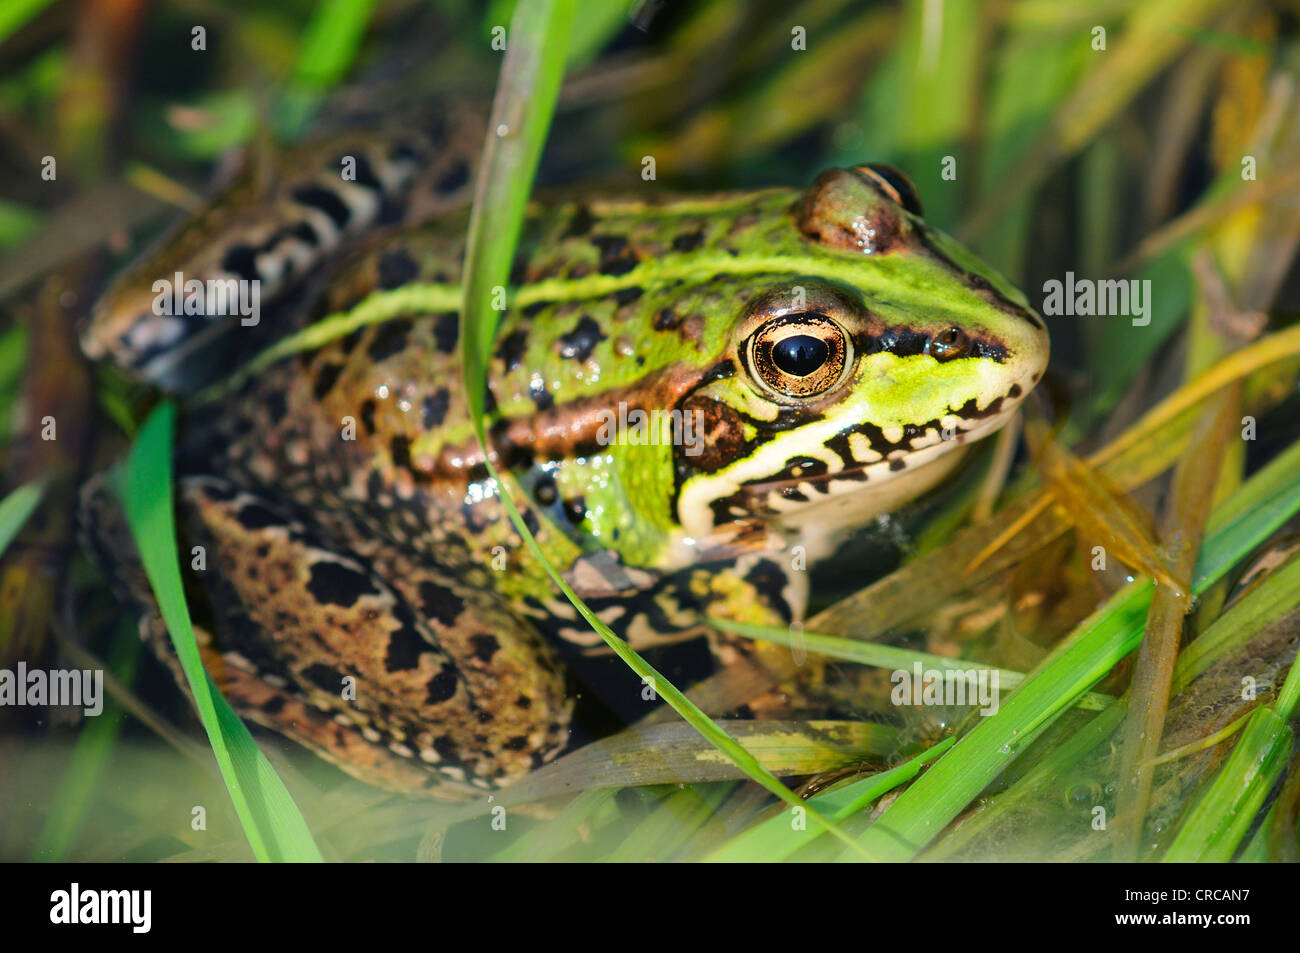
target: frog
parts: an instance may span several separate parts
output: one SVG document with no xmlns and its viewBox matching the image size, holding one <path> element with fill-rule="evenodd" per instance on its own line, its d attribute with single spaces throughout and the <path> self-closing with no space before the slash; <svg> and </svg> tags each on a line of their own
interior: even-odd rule
<svg viewBox="0 0 1300 953">
<path fill-rule="evenodd" d="M 915 188 L 901 172 L 877 163 L 826 169 L 807 186 L 693 195 L 571 196 L 530 204 L 486 360 L 483 443 L 477 438 L 463 366 L 460 309 L 467 212 L 451 208 L 471 178 L 438 135 L 397 147 L 354 142 L 364 175 L 338 182 L 339 155 L 322 164 L 291 162 L 273 200 L 204 213 L 105 294 L 82 338 L 85 352 L 154 384 L 179 390 L 189 370 L 223 368 L 220 382 L 186 393 L 174 467 L 182 551 L 204 554 L 187 581 L 209 609 L 198 634 L 205 667 L 240 716 L 294 740 L 362 781 L 393 791 L 460 800 L 509 785 L 554 759 L 570 744 L 574 703 L 565 682 L 577 660 L 607 649 L 530 552 L 504 509 L 507 494 L 546 558 L 597 617 L 638 652 L 703 638 L 713 617 L 784 626 L 801 621 L 810 598 L 807 566 L 831 558 L 857 531 L 952 479 L 973 444 L 1004 427 L 1045 372 L 1050 348 L 1044 321 L 1012 284 L 926 220 Z M 102 481 L 82 494 L 89 549 L 140 609 L 141 632 L 164 660 L 177 666 L 116 503 Z M 175 273 L 267 280 L 260 331 L 228 315 L 158 316 L 144 306 L 153 279 Z M 408 222 L 381 209 L 406 204 L 419 155 L 438 155 L 435 212 Z M 741 653 L 736 638 L 714 644 L 719 666 Z"/>
</svg>

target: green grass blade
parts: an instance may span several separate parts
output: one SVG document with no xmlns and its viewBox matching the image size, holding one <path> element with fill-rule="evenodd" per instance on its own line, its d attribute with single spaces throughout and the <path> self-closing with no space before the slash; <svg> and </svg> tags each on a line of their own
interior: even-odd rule
<svg viewBox="0 0 1300 953">
<path fill-rule="evenodd" d="M 1104 606 L 1083 622 L 1005 702 L 996 715 L 984 719 L 891 806 L 862 839 L 870 852 L 894 860 L 911 859 L 1015 759 L 1021 749 L 1139 644 L 1153 585 L 1139 580 L 1122 589 Z M 1279 455 L 1212 516 L 1193 584 L 1193 591 L 1201 593 L 1300 509 L 1300 444 L 1296 444 Z"/>
<path fill-rule="evenodd" d="M 1194 861 L 1225 862 L 1230 860 L 1259 812 L 1266 797 L 1284 771 L 1292 750 L 1294 734 L 1286 721 L 1270 708 L 1259 708 L 1252 715 L 1227 761 L 1189 813 L 1164 858 L 1163 862 L 1189 862 Z"/>
<path fill-rule="evenodd" d="M 5 4 L 0 7 L 0 42 L 4 42 L 7 38 L 20 29 L 39 14 L 43 9 L 51 4 L 52 0 L 6 0 Z"/>
<path fill-rule="evenodd" d="M 812 797 L 809 802 L 827 813 L 834 822 L 840 823 L 867 807 L 881 796 L 916 777 L 924 765 L 939 757 L 955 743 L 956 738 L 947 738 L 926 751 L 892 768 Z M 782 860 L 809 844 L 821 832 L 815 831 L 800 832 L 794 830 L 790 813 L 782 811 L 744 831 L 704 859 L 710 862 L 745 862 Z"/>
<path fill-rule="evenodd" d="M 318 861 L 322 859 L 306 824 L 286 788 L 202 666 L 182 585 L 176 542 L 171 471 L 175 408 L 167 401 L 152 412 L 139 433 L 118 483 L 129 525 L 162 616 L 185 673 L 195 704 L 228 790 L 255 856 L 260 860 Z"/>
<path fill-rule="evenodd" d="M 10 492 L 0 504 L 0 556 L 4 553 L 10 543 L 33 513 L 44 493 L 45 486 L 43 481 L 34 481 L 23 485 Z"/>
<path fill-rule="evenodd" d="M 318 5 L 305 33 L 294 72 L 294 78 L 297 83 L 316 90 L 328 89 L 341 79 L 351 64 L 364 36 L 376 0 L 326 0 Z"/>
<path fill-rule="evenodd" d="M 1300 675 L 1293 664 L 1282 689 L 1273 705 L 1254 711 L 1228 759 L 1189 812 L 1163 861 L 1227 861 L 1232 858 L 1271 790 L 1286 768 L 1292 752 L 1294 734 L 1288 723 L 1300 699 Z M 1300 561 L 1294 561 L 1270 580 L 1279 584 L 1293 581 L 1294 572 Z M 1294 595 L 1294 585 L 1288 593 L 1283 585 L 1274 585 L 1289 597 Z M 1255 600 L 1276 603 L 1276 598 Z M 1229 612 L 1219 622 L 1228 622 Z M 1217 622 L 1207 635 L 1220 626 Z M 1263 586 L 1258 594 L 1265 594 Z"/>
<path fill-rule="evenodd" d="M 495 289 L 505 289 L 522 226 L 525 207 L 564 72 L 564 53 L 573 15 L 573 0 L 540 0 L 518 6 L 509 29 L 508 50 L 502 68 L 473 205 L 467 243 L 461 337 L 468 405 L 480 445 L 487 447 L 484 413 L 487 365 L 499 317 L 491 306 Z M 797 805 L 802 803 L 749 753 L 599 620 L 564 581 L 529 532 L 489 454 L 484 454 L 490 476 L 502 490 L 500 499 L 517 532 L 556 585 L 622 661 L 644 679 L 652 679 L 660 696 L 748 775 L 778 797 Z M 825 826 L 850 846 L 857 847 L 844 833 L 809 809 L 810 819 Z"/>
<path fill-rule="evenodd" d="M 749 638 L 771 642 L 793 648 L 802 648 L 812 653 L 874 667 L 910 671 L 919 663 L 924 670 L 964 672 L 975 669 L 998 673 L 998 691 L 1009 691 L 1023 682 L 1026 676 L 1021 672 L 987 666 L 968 659 L 953 658 L 866 641 L 803 631 L 796 634 L 787 629 L 711 618 L 710 623 L 717 628 Z M 1077 708 L 1099 712 L 1115 700 L 1110 696 L 1090 692 L 1080 697 Z"/>
<path fill-rule="evenodd" d="M 67 770 L 50 805 L 33 854 L 33 860 L 51 862 L 65 861 L 73 848 L 106 767 L 114 754 L 126 712 L 110 695 L 98 716 L 87 720 L 77 739 Z M 140 640 L 132 625 L 124 619 L 119 625 L 108 664 L 111 670 L 127 683 L 133 679 L 140 652 Z"/>
<path fill-rule="evenodd" d="M 324 0 L 317 6 L 308 24 L 300 46 L 291 81 L 279 108 L 278 119 L 282 132 L 295 133 L 306 123 L 320 98 L 343 78 L 354 61 L 365 35 L 376 0 Z"/>
<path fill-rule="evenodd" d="M 467 240 L 465 277 L 462 290 L 462 350 L 471 416 L 482 441 L 484 434 L 483 414 L 487 363 L 499 316 L 491 306 L 495 289 L 505 289 L 523 223 L 524 211 L 565 70 L 564 46 L 573 14 L 573 0 L 544 0 L 520 5 L 511 21 L 506 58 L 503 64 L 474 199 Z"/>
</svg>

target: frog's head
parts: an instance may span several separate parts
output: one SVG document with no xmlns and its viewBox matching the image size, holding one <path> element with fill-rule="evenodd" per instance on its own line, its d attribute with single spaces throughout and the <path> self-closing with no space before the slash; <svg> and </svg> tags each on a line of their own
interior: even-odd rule
<svg viewBox="0 0 1300 953">
<path fill-rule="evenodd" d="M 777 249 L 782 275 L 765 275 L 746 287 L 753 292 L 731 315 L 721 361 L 680 406 L 703 436 L 695 445 L 685 442 L 676 452 L 678 521 L 689 535 L 704 536 L 726 523 L 748 521 L 858 523 L 926 491 L 958 462 L 961 448 L 1001 427 L 1041 377 L 1049 354 L 1045 325 L 1013 287 L 950 239 L 924 223 L 912 185 L 895 170 L 866 166 L 826 171 L 794 205 L 784 226 L 764 239 L 785 245 Z"/>
</svg>

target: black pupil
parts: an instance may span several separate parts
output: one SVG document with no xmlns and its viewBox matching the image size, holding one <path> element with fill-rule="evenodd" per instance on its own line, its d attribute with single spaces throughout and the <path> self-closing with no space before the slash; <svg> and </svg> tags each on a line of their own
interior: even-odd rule
<svg viewBox="0 0 1300 953">
<path fill-rule="evenodd" d="M 826 342 L 819 338 L 807 335 L 794 335 L 783 339 L 773 346 L 773 359 L 778 368 L 791 376 L 804 377 L 816 371 L 827 361 L 828 349 Z"/>
</svg>

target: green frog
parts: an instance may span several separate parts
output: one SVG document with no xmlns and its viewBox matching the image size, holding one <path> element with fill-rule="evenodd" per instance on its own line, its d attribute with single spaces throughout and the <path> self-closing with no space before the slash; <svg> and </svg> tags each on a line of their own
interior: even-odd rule
<svg viewBox="0 0 1300 953">
<path fill-rule="evenodd" d="M 826 170 L 807 187 L 675 198 L 566 200 L 530 207 L 509 288 L 496 289 L 502 310 L 486 380 L 488 446 L 501 483 L 491 478 L 467 411 L 458 313 L 466 215 L 451 211 L 472 174 L 441 134 L 407 131 L 397 145 L 357 141 L 318 165 L 295 158 L 259 201 L 236 189 L 130 272 L 104 297 L 82 339 L 86 352 L 174 390 L 196 377 L 225 379 L 187 404 L 177 450 L 177 506 L 193 584 L 210 608 L 199 642 L 209 671 L 240 715 L 289 736 L 365 781 L 391 789 L 459 799 L 509 783 L 557 755 L 568 743 L 571 713 L 565 666 L 603 646 L 522 545 L 500 502 L 509 493 L 547 556 L 596 614 L 638 650 L 702 636 L 707 615 L 776 625 L 800 620 L 809 596 L 806 567 L 832 556 L 853 530 L 928 491 L 951 475 L 969 445 L 1004 425 L 1044 372 L 1049 344 L 1043 321 L 1005 280 L 924 220 L 914 188 L 899 172 L 875 164 Z M 223 314 L 160 315 L 149 303 L 155 281 L 177 275 L 261 282 L 259 321 Z M 145 607 L 150 599 L 121 522 L 101 484 L 85 492 L 92 549 Z M 141 627 L 164 657 L 171 655 L 156 611 L 145 611 Z M 434 184 L 418 222 L 405 214 L 419 180 Z M 237 360 L 276 341 L 231 376 Z"/>
</svg>

